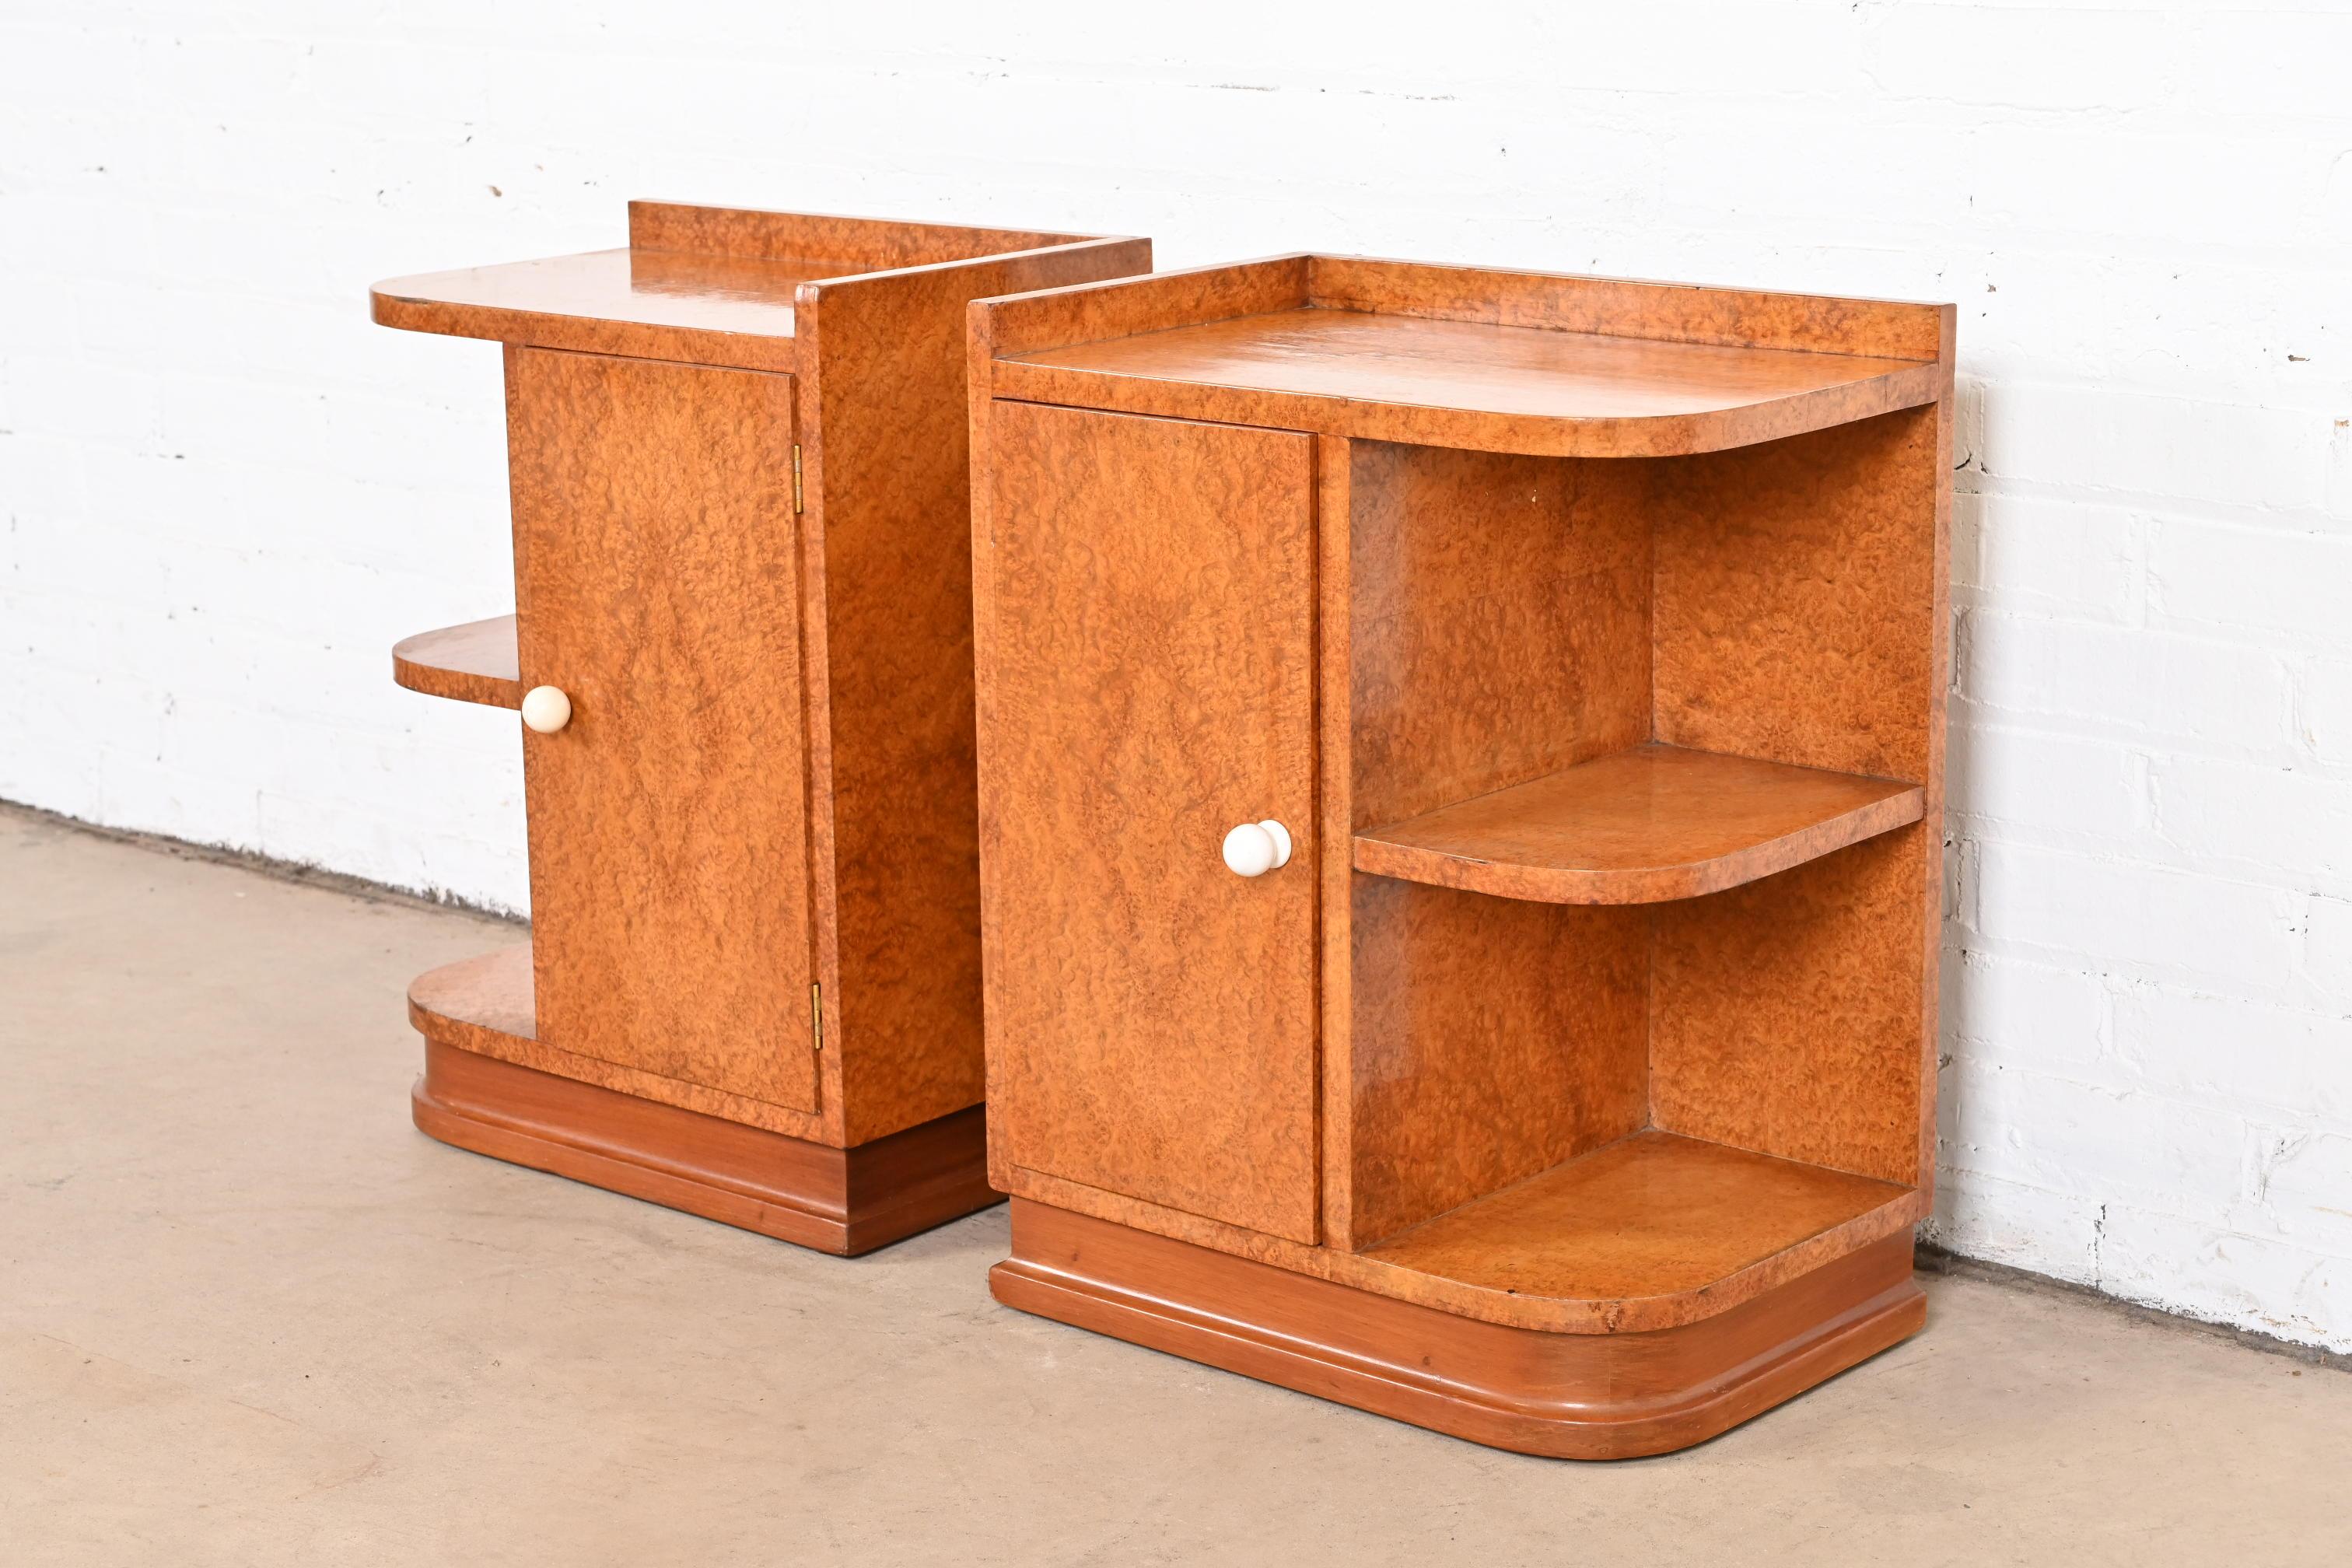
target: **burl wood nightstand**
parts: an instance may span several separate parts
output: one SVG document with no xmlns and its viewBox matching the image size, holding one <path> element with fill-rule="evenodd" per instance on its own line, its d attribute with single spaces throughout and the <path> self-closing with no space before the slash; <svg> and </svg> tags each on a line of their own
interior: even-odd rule
<svg viewBox="0 0 2352 1568">
<path fill-rule="evenodd" d="M 630 204 L 628 248 L 394 280 L 373 290 L 374 319 L 388 325 L 505 343 L 517 613 L 409 638 L 394 650 L 394 679 L 429 693 L 522 711 L 533 942 L 421 976 L 408 1003 L 427 1050 L 413 1104 L 417 1126 L 442 1141 L 835 1253 L 859 1253 L 995 1201 L 985 1182 L 973 778 L 963 321 L 971 298 L 1149 270 L 1150 242 L 643 203 Z"/>
<path fill-rule="evenodd" d="M 971 307 L 974 533 L 992 1181 L 1013 1197 L 1013 1257 L 992 1273 L 998 1299 L 1027 1310 L 1496 1446 L 1579 1458 L 1650 1454 L 1704 1440 L 1912 1333 L 1925 1321 L 1911 1252 L 1932 1179 L 1953 327 L 1951 309 L 1313 256 L 1031 294 Z"/>
</svg>

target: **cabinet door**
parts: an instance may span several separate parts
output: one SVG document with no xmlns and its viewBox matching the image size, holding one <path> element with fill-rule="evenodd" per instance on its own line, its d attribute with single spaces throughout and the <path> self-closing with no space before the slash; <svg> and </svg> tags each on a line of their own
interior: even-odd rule
<svg viewBox="0 0 2352 1568">
<path fill-rule="evenodd" d="M 519 348 L 509 352 L 509 404 L 520 673 L 523 686 L 555 685 L 571 697 L 572 719 L 557 733 L 524 732 L 538 1037 L 566 1050 L 793 1109 L 814 1109 L 797 540 L 791 495 L 792 376 Z"/>
<path fill-rule="evenodd" d="M 990 493 L 982 551 L 982 829 L 991 1128 L 999 1161 L 1300 1242 L 1317 1237 L 1312 438 L 1307 435 L 998 402 L 989 416 Z M 1268 817 L 1286 825 L 1296 846 L 1287 866 L 1247 879 L 1226 868 L 1220 849 L 1229 828 Z"/>
</svg>

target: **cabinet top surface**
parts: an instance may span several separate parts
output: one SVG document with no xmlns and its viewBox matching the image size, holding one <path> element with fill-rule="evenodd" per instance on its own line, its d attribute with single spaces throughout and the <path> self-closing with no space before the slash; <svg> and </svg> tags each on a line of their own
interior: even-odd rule
<svg viewBox="0 0 2352 1568">
<path fill-rule="evenodd" d="M 1948 379 L 1950 308 L 1335 257 L 1303 256 L 1022 296 L 987 304 L 993 395 L 1408 442 L 1556 455 L 1663 456 L 1739 446 L 1936 402 Z"/>
</svg>

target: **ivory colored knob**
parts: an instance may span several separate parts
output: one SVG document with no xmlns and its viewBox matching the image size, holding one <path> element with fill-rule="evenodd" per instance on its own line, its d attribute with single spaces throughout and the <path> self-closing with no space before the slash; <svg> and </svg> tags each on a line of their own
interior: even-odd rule
<svg viewBox="0 0 2352 1568">
<path fill-rule="evenodd" d="M 568 696 L 560 689 L 547 684 L 530 689 L 521 699 L 520 712 L 523 722 L 532 731 L 541 733 L 553 733 L 563 729 L 572 718 L 572 705 Z"/>
<path fill-rule="evenodd" d="M 1224 837 L 1222 848 L 1223 858 L 1227 868 L 1243 878 L 1254 878 L 1286 865 L 1292 853 L 1292 839 L 1286 828 L 1278 820 L 1265 819 L 1256 823 L 1238 825 Z"/>
</svg>

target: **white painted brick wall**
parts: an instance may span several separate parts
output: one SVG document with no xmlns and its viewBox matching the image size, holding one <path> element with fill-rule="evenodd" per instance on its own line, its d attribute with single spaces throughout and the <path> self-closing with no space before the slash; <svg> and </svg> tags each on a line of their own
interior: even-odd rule
<svg viewBox="0 0 2352 1568">
<path fill-rule="evenodd" d="M 392 640 L 510 604 L 496 353 L 367 325 L 365 283 L 395 273 L 614 243 L 629 195 L 1151 234 L 1171 267 L 1307 247 L 1960 302 L 1962 375 L 1941 1201 L 1935 1233 L 1950 1247 L 2203 1316 L 2352 1350 L 2352 5 L 1686 3 L 1410 5 L 946 6 L 918 21 L 885 6 L 525 1 L 368 5 L 16 1 L 0 16 L 0 796 L 517 908 L 525 899 L 512 719 L 399 692 L 386 678 Z"/>
</svg>

